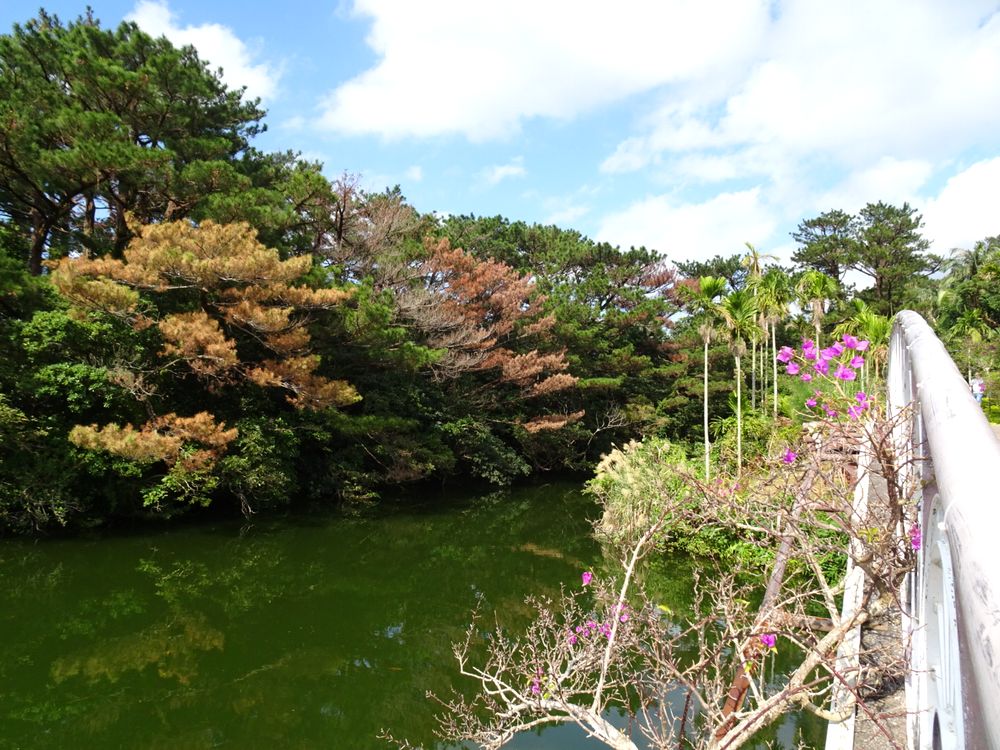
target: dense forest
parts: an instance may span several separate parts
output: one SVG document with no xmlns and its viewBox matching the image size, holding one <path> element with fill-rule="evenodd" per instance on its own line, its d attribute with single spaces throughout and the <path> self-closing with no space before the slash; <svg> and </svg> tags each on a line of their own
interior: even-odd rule
<svg viewBox="0 0 1000 750">
<path fill-rule="evenodd" d="M 359 503 L 414 482 L 463 478 L 503 485 L 539 472 L 590 471 L 603 454 L 635 437 L 666 437 L 696 462 L 736 465 L 790 408 L 773 366 L 779 347 L 813 335 L 859 334 L 871 341 L 876 369 L 895 311 L 915 308 L 936 326 L 962 368 L 989 379 L 1000 359 L 994 332 L 1000 320 L 1000 236 L 939 256 L 930 253 L 916 208 L 873 202 L 851 214 L 837 208 L 800 222 L 790 267 L 753 247 L 729 248 L 709 262 L 676 262 L 647 247 L 621 249 L 568 230 L 497 217 L 438 216 L 411 205 L 396 187 L 370 194 L 349 174 L 329 180 L 323 166 L 292 153 L 264 153 L 253 146 L 266 117 L 259 103 L 224 85 L 195 52 L 149 36 L 129 22 L 109 31 L 88 15 L 68 24 L 43 13 L 0 38 L 0 526 L 9 532 L 85 526 L 120 518 L 168 518 L 203 506 L 249 514 L 299 503 Z"/>
</svg>

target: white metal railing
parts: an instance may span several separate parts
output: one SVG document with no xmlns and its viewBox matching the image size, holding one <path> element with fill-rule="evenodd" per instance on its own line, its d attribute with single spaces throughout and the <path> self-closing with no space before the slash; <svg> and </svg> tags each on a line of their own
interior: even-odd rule
<svg viewBox="0 0 1000 750">
<path fill-rule="evenodd" d="M 910 750 L 965 748 L 1000 748 L 1000 446 L 966 382 L 937 337 L 920 315 L 907 310 L 896 315 L 891 339 L 887 377 L 889 410 L 909 424 L 899 426 L 897 447 L 902 461 L 910 460 L 915 516 L 923 533 L 916 569 L 903 588 L 903 627 L 910 646 L 911 664 L 907 684 L 907 740 Z"/>
</svg>

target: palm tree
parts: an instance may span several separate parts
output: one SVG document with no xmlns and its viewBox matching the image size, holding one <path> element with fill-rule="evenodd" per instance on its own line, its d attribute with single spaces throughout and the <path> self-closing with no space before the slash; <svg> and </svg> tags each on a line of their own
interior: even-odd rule
<svg viewBox="0 0 1000 750">
<path fill-rule="evenodd" d="M 863 300 L 855 298 L 849 304 L 852 314 L 839 323 L 833 330 L 834 336 L 839 338 L 848 333 L 869 341 L 870 345 L 867 353 L 865 366 L 862 372 L 862 387 L 866 387 L 867 379 L 866 374 L 870 362 L 874 369 L 874 375 L 877 380 L 880 373 L 880 365 L 886 361 L 888 354 L 888 346 L 893 322 L 889 317 L 878 314 Z"/>
<path fill-rule="evenodd" d="M 746 288 L 750 289 L 755 300 L 757 299 L 759 286 L 763 271 L 762 260 L 767 259 L 777 260 L 776 256 L 759 252 L 751 242 L 744 242 L 748 252 L 741 260 L 741 265 L 747 269 L 747 279 Z M 751 402 L 752 408 L 756 408 L 757 389 L 757 340 L 756 330 L 751 338 L 752 359 L 751 364 Z M 761 364 L 763 367 L 763 355 L 761 355 Z"/>
<path fill-rule="evenodd" d="M 772 401 L 773 417 L 777 417 L 778 398 L 777 393 L 777 362 L 776 329 L 777 323 L 787 314 L 788 305 L 791 300 L 791 289 L 788 276 L 777 268 L 771 268 L 761 279 L 757 301 L 759 312 L 765 328 L 765 336 L 769 331 L 771 340 L 772 384 Z"/>
<path fill-rule="evenodd" d="M 711 276 L 704 276 L 699 278 L 697 289 L 688 287 L 688 304 L 693 314 L 701 319 L 698 330 L 703 342 L 704 351 L 703 364 L 703 405 L 705 472 L 706 481 L 710 480 L 710 452 L 708 398 L 708 379 L 709 345 L 719 319 L 719 309 L 717 301 L 725 292 L 726 284 L 725 279 Z"/>
<path fill-rule="evenodd" d="M 723 298 L 720 308 L 721 316 L 728 330 L 730 350 L 734 357 L 736 369 L 737 431 L 737 477 L 742 473 L 742 377 L 741 358 L 746 352 L 746 340 L 755 334 L 757 310 L 753 299 L 746 290 L 737 290 Z"/>
<path fill-rule="evenodd" d="M 974 347 L 990 337 L 993 331 L 977 307 L 965 310 L 945 333 L 946 340 L 953 344 L 960 342 L 964 345 L 964 351 L 968 373 L 968 380 L 971 384 L 972 376 L 972 364 L 974 357 Z"/>
<path fill-rule="evenodd" d="M 803 307 L 809 307 L 811 311 L 812 322 L 815 330 L 815 339 L 816 347 L 820 349 L 820 342 L 822 321 L 825 313 L 825 302 L 837 296 L 839 286 L 836 280 L 817 270 L 811 269 L 804 272 L 800 278 L 796 287 L 796 292 Z"/>
</svg>

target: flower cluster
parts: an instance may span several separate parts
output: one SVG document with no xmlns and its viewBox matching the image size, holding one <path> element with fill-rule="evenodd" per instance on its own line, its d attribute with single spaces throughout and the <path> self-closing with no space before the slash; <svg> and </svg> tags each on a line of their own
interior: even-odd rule
<svg viewBox="0 0 1000 750">
<path fill-rule="evenodd" d="M 530 681 L 529 688 L 530 692 L 534 695 L 541 695 L 541 679 L 545 673 L 541 668 L 537 668 L 535 677 Z"/>
<path fill-rule="evenodd" d="M 765 649 L 769 651 L 777 652 L 776 643 L 776 634 L 770 633 L 762 634 L 759 637 L 760 642 Z"/>
<path fill-rule="evenodd" d="M 599 622 L 591 618 L 582 625 L 577 625 L 573 630 L 569 632 L 567 640 L 570 645 L 576 645 L 581 639 L 586 639 L 597 634 L 610 639 L 612 628 L 611 622 Z M 630 617 L 628 605 L 623 604 L 614 606 L 613 617 L 622 623 L 629 622 Z M 581 577 L 584 588 L 591 584 L 594 578 L 592 572 L 586 570 Z"/>
<path fill-rule="evenodd" d="M 917 523 L 913 523 L 910 528 L 908 534 L 910 541 L 911 547 L 915 552 L 921 548 L 922 540 L 922 535 L 920 526 Z"/>
<path fill-rule="evenodd" d="M 804 338 L 800 352 L 788 346 L 781 347 L 776 359 L 785 364 L 785 370 L 788 375 L 798 376 L 802 382 L 811 382 L 816 377 L 822 377 L 839 384 L 838 391 L 842 394 L 844 384 L 856 380 L 859 371 L 865 364 L 864 352 L 868 350 L 871 342 L 846 334 L 827 348 L 818 349 L 814 341 Z M 805 402 L 806 408 L 822 410 L 829 419 L 836 419 L 843 411 L 850 420 L 855 421 L 872 405 L 872 398 L 863 391 L 857 391 L 845 406 L 842 399 L 834 399 L 825 395 L 823 390 L 817 389 Z M 786 453 L 785 463 L 791 463 L 794 459 L 789 460 Z"/>
<path fill-rule="evenodd" d="M 571 645 L 576 645 L 581 638 L 585 639 L 595 635 L 600 635 L 609 638 L 611 634 L 612 627 L 610 623 L 599 623 L 592 619 L 588 619 L 584 625 L 579 625 L 574 628 L 574 632 L 569 633 L 568 642 Z"/>
</svg>

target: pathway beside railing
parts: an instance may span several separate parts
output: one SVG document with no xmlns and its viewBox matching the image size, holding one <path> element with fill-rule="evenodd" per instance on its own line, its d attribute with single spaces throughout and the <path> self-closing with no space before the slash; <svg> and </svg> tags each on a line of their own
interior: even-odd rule
<svg viewBox="0 0 1000 750">
<path fill-rule="evenodd" d="M 912 750 L 931 748 L 1000 748 L 1000 445 L 963 378 L 935 334 L 918 314 L 907 311 L 896 316 L 891 340 L 887 378 L 889 413 L 900 416 L 897 444 L 902 461 L 911 460 L 911 491 L 922 536 L 916 571 L 910 576 L 903 590 L 903 636 L 911 647 L 911 667 L 907 682 L 908 744 Z"/>
</svg>

